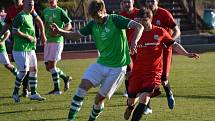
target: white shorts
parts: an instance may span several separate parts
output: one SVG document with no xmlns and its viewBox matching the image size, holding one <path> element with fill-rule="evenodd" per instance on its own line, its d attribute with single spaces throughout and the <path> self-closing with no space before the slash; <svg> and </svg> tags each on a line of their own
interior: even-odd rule
<svg viewBox="0 0 215 121">
<path fill-rule="evenodd" d="M 110 99 L 114 92 L 116 91 L 123 81 L 126 71 L 126 66 L 114 68 L 113 67 L 109 67 L 96 63 L 91 65 L 90 66 L 86 71 L 82 78 L 82 79 L 86 79 L 90 81 L 94 86 L 94 87 L 99 86 L 100 86 L 99 94 L 100 94 L 105 97 L 108 97 Z"/>
<path fill-rule="evenodd" d="M 2 52 L 1 54 L 0 52 L 0 62 L 5 65 L 8 64 L 10 64 L 10 61 L 7 53 L 6 52 Z"/>
<path fill-rule="evenodd" d="M 19 71 L 29 71 L 29 68 L 32 67 L 37 67 L 37 59 L 36 54 L 34 50 L 28 52 L 20 51 L 22 52 L 18 51 L 13 51 L 13 56 L 16 64 Z"/>
<path fill-rule="evenodd" d="M 52 61 L 57 61 L 61 60 L 61 55 L 63 50 L 64 44 L 62 43 L 49 42 L 51 43 L 47 43 L 44 48 L 44 60 L 45 62 Z"/>
</svg>

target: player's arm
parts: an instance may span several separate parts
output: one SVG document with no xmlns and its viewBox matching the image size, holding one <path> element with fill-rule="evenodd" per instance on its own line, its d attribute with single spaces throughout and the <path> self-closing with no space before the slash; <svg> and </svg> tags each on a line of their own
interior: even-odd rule
<svg viewBox="0 0 215 121">
<path fill-rule="evenodd" d="M 52 23 L 51 26 L 51 31 L 54 31 L 52 32 L 57 33 L 68 39 L 73 40 L 78 40 L 83 36 L 78 32 L 69 31 L 62 29 L 61 29 L 54 23 Z"/>
<path fill-rule="evenodd" d="M 72 29 L 71 20 L 68 16 L 68 15 L 64 10 L 60 11 L 62 12 L 61 15 L 61 17 L 63 21 L 65 24 L 63 28 L 63 30 L 67 30 L 68 31 Z"/>
<path fill-rule="evenodd" d="M 181 34 L 181 32 L 178 26 L 177 25 L 171 30 L 173 31 L 172 38 L 174 40 L 176 40 Z"/>
<path fill-rule="evenodd" d="M 21 31 L 20 30 L 21 25 L 22 26 L 24 22 L 24 18 L 20 17 L 22 16 L 17 16 L 14 20 L 12 28 L 12 34 L 14 35 L 21 36 L 19 37 L 24 38 L 30 41 L 31 42 L 36 42 L 36 38 L 24 33 Z"/>
<path fill-rule="evenodd" d="M 47 40 L 47 39 L 45 35 L 45 30 L 44 25 L 42 20 L 37 14 L 35 10 L 30 14 L 33 16 L 33 17 L 36 24 L 40 31 L 41 35 L 41 40 L 43 44 L 45 44 Z"/>
<path fill-rule="evenodd" d="M 122 29 L 132 29 L 134 30 L 132 34 L 131 42 L 130 51 L 131 49 L 131 54 L 136 53 L 136 49 L 137 43 L 141 37 L 142 33 L 144 29 L 144 27 L 139 23 L 135 21 L 124 17 L 119 15 L 115 15 L 114 17 L 113 15 L 113 21 L 117 27 L 121 28 Z"/>
<path fill-rule="evenodd" d="M 0 36 L 4 35 L 4 33 L 8 31 L 11 25 L 12 24 L 7 23 L 6 22 L 0 31 Z"/>
<path fill-rule="evenodd" d="M 2 44 L 3 43 L 8 39 L 10 35 L 10 31 L 6 31 L 2 39 L 0 39 L 1 40 L 0 43 L 0 48 Z"/>
<path fill-rule="evenodd" d="M 198 59 L 200 56 L 198 54 L 194 53 L 190 53 L 185 50 L 179 43 L 175 42 L 174 42 L 172 46 L 174 51 L 176 51 L 178 54 L 186 56 L 190 58 L 193 58 Z"/>
<path fill-rule="evenodd" d="M 136 54 L 136 49 L 137 43 L 141 37 L 143 32 L 144 28 L 141 24 L 135 21 L 131 20 L 128 25 L 128 28 L 130 28 L 134 30 L 133 34 L 131 35 L 133 35 L 131 41 L 131 47 L 132 51 L 131 49 L 132 54 L 134 51 Z"/>
</svg>

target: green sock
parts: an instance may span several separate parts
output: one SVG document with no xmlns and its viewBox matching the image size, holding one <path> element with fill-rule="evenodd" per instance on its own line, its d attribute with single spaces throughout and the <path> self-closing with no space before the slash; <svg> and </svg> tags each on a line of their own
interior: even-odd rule
<svg viewBox="0 0 215 121">
<path fill-rule="evenodd" d="M 29 82 L 31 91 L 31 95 L 38 93 L 36 92 L 37 84 L 37 77 L 30 77 L 29 75 Z"/>
<path fill-rule="evenodd" d="M 88 121 L 96 121 L 96 120 L 98 117 L 103 111 L 104 107 L 100 107 L 100 109 L 96 109 L 95 106 L 96 105 L 93 105 L 93 109 L 92 110 L 89 118 Z"/>
<path fill-rule="evenodd" d="M 61 70 L 58 68 L 58 72 L 60 77 L 61 78 L 65 81 L 66 80 L 68 80 L 68 76 Z"/>
<path fill-rule="evenodd" d="M 80 110 L 83 103 L 84 97 L 80 97 L 76 95 L 73 97 L 73 99 L 71 103 L 70 109 L 68 117 L 68 119 L 73 120 L 75 119 L 76 115 Z"/>
<path fill-rule="evenodd" d="M 18 72 L 17 68 L 14 67 L 11 71 L 14 76 L 17 76 Z"/>
</svg>

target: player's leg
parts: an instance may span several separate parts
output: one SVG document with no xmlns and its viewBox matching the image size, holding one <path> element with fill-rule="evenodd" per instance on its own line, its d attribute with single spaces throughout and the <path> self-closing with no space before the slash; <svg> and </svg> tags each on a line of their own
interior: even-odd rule
<svg viewBox="0 0 215 121">
<path fill-rule="evenodd" d="M 104 77 L 102 76 L 104 72 L 103 73 L 103 69 L 101 65 L 96 63 L 97 64 L 91 64 L 89 68 L 87 69 L 82 78 L 82 79 L 81 83 L 76 91 L 75 95 L 72 100 L 69 113 L 68 118 L 69 120 L 73 121 L 75 119 L 76 115 L 80 109 L 82 105 L 84 98 L 88 90 L 93 87 L 100 85 L 101 81 Z"/>
<path fill-rule="evenodd" d="M 69 112 L 68 116 L 68 120 L 71 121 L 69 120 L 73 121 L 76 117 L 77 114 L 80 110 L 82 106 L 83 102 L 88 90 L 93 87 L 93 85 L 90 81 L 86 79 L 82 79 L 82 80 L 78 88 L 77 89 L 75 94 L 73 98 L 72 99 Z"/>
<path fill-rule="evenodd" d="M 16 77 L 14 90 L 13 92 L 13 96 L 12 96 L 15 102 L 20 102 L 19 95 L 19 90 L 23 80 L 26 75 L 28 70 L 29 70 L 28 61 L 29 63 L 28 58 L 28 57 L 26 53 L 27 52 L 19 52 L 13 51 L 13 53 L 14 59 L 18 69 L 18 73 Z"/>
<path fill-rule="evenodd" d="M 163 70 L 161 78 L 162 84 L 164 89 L 166 93 L 168 104 L 169 108 L 172 109 L 174 108 L 175 104 L 174 96 L 173 95 L 173 91 L 171 89 L 170 82 L 169 84 L 168 78 L 171 66 L 172 58 L 172 48 L 167 48 L 169 49 L 164 49 L 163 52 Z"/>
<path fill-rule="evenodd" d="M 18 76 L 17 75 L 18 71 L 17 73 L 17 68 L 12 65 L 9 60 L 8 54 L 5 52 L 0 52 L 0 61 L 3 65 L 4 63 L 5 68 L 9 70 L 14 76 Z"/>
<path fill-rule="evenodd" d="M 150 93 L 146 92 L 144 92 L 140 94 L 139 99 L 139 103 L 136 107 L 133 113 L 133 115 L 131 121 L 140 121 L 140 118 L 141 120 L 143 113 L 144 115 L 145 109 L 146 111 L 148 107 L 147 106 L 148 102 L 149 104 L 150 98 Z"/>
<path fill-rule="evenodd" d="M 109 67 L 108 67 L 101 65 L 102 70 L 104 70 L 104 72 L 108 72 L 109 73 L 104 73 L 104 79 L 102 79 L 102 83 L 101 84 L 100 89 L 95 100 L 95 102 L 93 106 L 92 105 L 92 110 L 89 119 L 89 121 L 95 121 L 102 112 L 104 108 L 104 100 L 107 96 L 108 99 L 110 99 L 114 93 L 119 87 L 123 81 L 125 76 L 126 68 L 126 66 L 122 67 L 115 68 Z"/>
<path fill-rule="evenodd" d="M 37 91 L 37 83 L 38 85 L 37 76 L 37 71 L 38 73 L 37 64 L 37 59 L 35 51 L 34 50 L 30 52 L 28 52 L 29 56 L 29 61 L 30 59 L 29 66 L 30 66 L 29 73 L 29 81 L 31 93 L 30 99 L 33 100 L 37 100 L 42 101 L 40 100 L 45 100 L 45 98 L 40 96 L 38 92 Z"/>
<path fill-rule="evenodd" d="M 69 88 L 69 84 L 71 80 L 72 82 L 72 77 L 67 75 L 63 72 L 63 69 L 62 71 L 59 67 L 58 70 L 60 78 L 62 78 L 64 81 L 64 91 L 67 91 Z M 63 43 L 56 43 L 55 48 L 58 48 L 54 50 L 56 50 L 55 54 L 56 52 L 55 58 L 56 56 L 55 60 L 57 61 L 60 61 L 61 59 L 61 55 L 63 51 L 64 45 Z"/>
</svg>

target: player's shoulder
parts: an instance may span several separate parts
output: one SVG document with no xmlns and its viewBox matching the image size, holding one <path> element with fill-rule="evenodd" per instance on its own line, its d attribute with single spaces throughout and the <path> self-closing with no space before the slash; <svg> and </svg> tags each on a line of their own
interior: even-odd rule
<svg viewBox="0 0 215 121">
<path fill-rule="evenodd" d="M 158 12 L 159 12 L 163 14 L 171 14 L 170 11 L 167 10 L 167 9 L 160 7 L 158 7 Z"/>
</svg>

